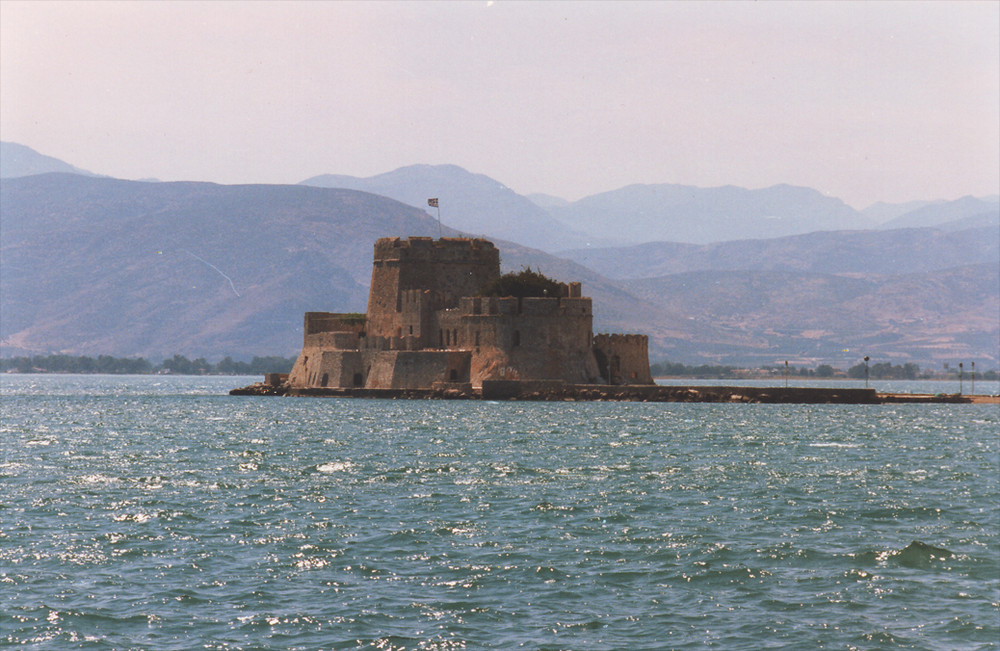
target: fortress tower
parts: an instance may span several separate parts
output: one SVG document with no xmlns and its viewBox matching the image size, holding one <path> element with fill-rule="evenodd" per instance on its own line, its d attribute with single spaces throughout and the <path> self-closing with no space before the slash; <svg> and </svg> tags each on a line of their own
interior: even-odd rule
<svg viewBox="0 0 1000 651">
<path fill-rule="evenodd" d="M 377 336 L 402 336 L 404 306 L 407 302 L 407 296 L 422 295 L 433 296 L 431 309 L 444 309 L 456 307 L 460 297 L 475 295 L 498 278 L 500 266 L 499 252 L 491 242 L 481 239 L 412 237 L 406 240 L 395 238 L 382 238 L 375 243 L 372 277 L 368 306 L 368 333 Z M 407 322 L 407 333 L 421 336 L 421 332 L 410 332 L 408 327 L 421 324 Z"/>
</svg>

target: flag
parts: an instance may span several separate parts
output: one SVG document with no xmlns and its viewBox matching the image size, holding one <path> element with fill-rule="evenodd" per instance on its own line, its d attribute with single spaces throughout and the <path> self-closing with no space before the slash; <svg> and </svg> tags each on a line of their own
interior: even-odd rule
<svg viewBox="0 0 1000 651">
<path fill-rule="evenodd" d="M 429 198 L 428 201 L 428 206 L 433 207 L 437 207 L 439 206 L 439 202 L 438 198 Z"/>
</svg>

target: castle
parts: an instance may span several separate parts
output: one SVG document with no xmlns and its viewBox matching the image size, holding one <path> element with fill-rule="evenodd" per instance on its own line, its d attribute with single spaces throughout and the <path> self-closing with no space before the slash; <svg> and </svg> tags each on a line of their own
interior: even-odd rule
<svg viewBox="0 0 1000 651">
<path fill-rule="evenodd" d="M 483 292 L 500 278 L 500 251 L 486 239 L 412 237 L 408 239 L 382 238 L 376 242 L 367 314 L 305 313 L 303 348 L 286 382 L 291 390 L 324 389 L 453 389 L 466 392 L 481 391 L 484 386 L 517 385 L 653 385 L 648 359 L 648 341 L 645 335 L 592 334 L 592 299 L 582 296 L 580 283 L 558 284 L 555 294 L 537 297 L 487 296 Z"/>
</svg>

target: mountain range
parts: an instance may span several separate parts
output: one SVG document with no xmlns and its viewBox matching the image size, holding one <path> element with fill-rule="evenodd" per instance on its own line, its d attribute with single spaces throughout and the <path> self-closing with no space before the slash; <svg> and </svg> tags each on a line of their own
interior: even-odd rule
<svg viewBox="0 0 1000 651">
<path fill-rule="evenodd" d="M 666 242 L 652 242 L 626 247 L 587 248 L 564 251 L 560 254 L 612 279 L 652 278 L 677 273 L 700 271 L 782 271 L 853 275 L 865 274 L 885 275 L 933 272 L 961 266 L 1000 262 L 1000 215 L 994 214 L 991 219 L 961 219 L 932 227 L 858 231 L 825 231 L 770 239 L 730 241 L 701 245 Z"/>
<path fill-rule="evenodd" d="M 584 234 L 568 228 L 553 217 L 544 209 L 498 182 L 484 175 L 470 173 L 455 165 L 413 165 L 384 174 L 366 178 L 337 175 L 323 175 L 304 180 L 300 184 L 319 187 L 351 189 L 382 195 L 415 207 L 427 207 L 429 198 L 437 199 L 442 221 L 466 233 L 515 242 L 545 250 L 585 245 L 589 240 Z"/>
<path fill-rule="evenodd" d="M 530 266 L 561 280 L 581 280 L 595 307 L 595 331 L 646 332 L 654 360 L 757 364 L 789 359 L 804 363 L 854 364 L 858 355 L 928 365 L 974 358 L 987 368 L 998 363 L 1000 300 L 1000 210 L 989 198 L 878 208 L 880 220 L 921 219 L 933 225 L 879 230 L 877 220 L 812 191 L 792 188 L 724 193 L 780 213 L 778 197 L 791 196 L 805 204 L 823 207 L 830 227 L 836 214 L 869 222 L 869 230 L 837 230 L 704 244 L 652 240 L 628 247 L 594 247 L 586 220 L 579 220 L 580 230 L 562 227 L 570 203 L 554 197 L 521 197 L 497 181 L 450 166 L 415 166 L 366 180 L 327 176 L 297 185 L 218 185 L 207 183 L 151 183 L 60 173 L 26 175 L 5 162 L 0 191 L 0 327 L 4 354 L 64 352 L 162 357 L 178 353 L 210 357 L 294 354 L 300 345 L 303 311 L 364 311 L 373 241 L 381 236 L 484 234 L 497 241 L 507 271 Z M 509 221 L 496 212 L 486 222 L 475 210 L 494 201 L 511 209 Z M 440 196 L 442 223 L 426 207 L 428 196 Z M 819 224 L 821 219 L 786 212 L 788 223 Z M 619 231 L 633 231 L 633 223 L 616 214 Z M 503 228 L 512 236 L 509 241 L 491 232 Z"/>
<path fill-rule="evenodd" d="M 464 232 L 513 241 L 554 253 L 575 248 L 617 246 L 659 241 L 700 244 L 745 239 L 765 239 L 813 232 L 881 228 L 930 227 L 953 221 L 993 215 L 1000 211 L 1000 199 L 966 197 L 953 201 L 879 204 L 860 211 L 810 188 L 782 185 L 754 190 L 735 187 L 705 188 L 669 184 L 633 185 L 570 202 L 550 195 L 521 196 L 487 176 L 470 173 L 454 165 L 415 165 L 367 178 L 338 175 L 323 175 L 304 180 L 303 185 L 360 190 L 386 196 L 415 207 L 427 207 L 427 198 L 438 197 L 443 221 Z"/>
<path fill-rule="evenodd" d="M 78 168 L 56 158 L 44 155 L 26 146 L 10 142 L 0 142 L 0 178 L 12 178 L 52 172 L 60 172 L 78 174 L 89 176 L 98 176 L 97 174 Z"/>
</svg>

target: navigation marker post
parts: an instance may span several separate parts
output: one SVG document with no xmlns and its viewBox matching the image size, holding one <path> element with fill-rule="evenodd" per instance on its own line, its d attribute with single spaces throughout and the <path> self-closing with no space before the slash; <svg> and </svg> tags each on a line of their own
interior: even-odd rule
<svg viewBox="0 0 1000 651">
<path fill-rule="evenodd" d="M 436 196 L 435 198 L 430 198 L 427 200 L 428 206 L 437 208 L 437 216 L 439 228 L 439 240 L 442 236 L 442 233 L 440 215 L 439 200 Z"/>
</svg>

